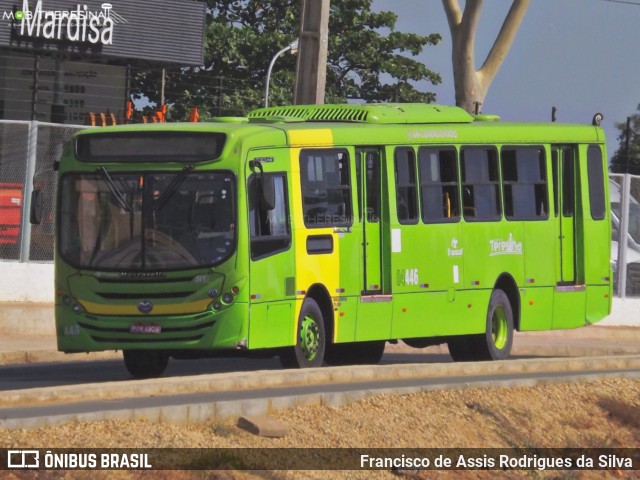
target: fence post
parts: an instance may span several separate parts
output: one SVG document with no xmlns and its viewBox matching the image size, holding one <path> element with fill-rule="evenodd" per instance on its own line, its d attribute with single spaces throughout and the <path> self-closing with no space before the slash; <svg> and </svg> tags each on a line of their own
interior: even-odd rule
<svg viewBox="0 0 640 480">
<path fill-rule="evenodd" d="M 618 269 L 617 267 L 619 298 L 625 298 L 626 294 L 627 266 L 626 257 L 628 241 L 629 220 L 630 210 L 630 193 L 631 177 L 628 173 L 624 173 L 620 202 L 621 202 L 620 235 L 618 249 Z"/>
<path fill-rule="evenodd" d="M 28 262 L 30 255 L 31 231 L 30 215 L 32 194 L 34 187 L 33 183 L 36 167 L 38 136 L 38 121 L 32 120 L 29 127 L 27 162 L 23 194 L 23 207 L 21 231 L 21 237 L 20 262 Z"/>
</svg>

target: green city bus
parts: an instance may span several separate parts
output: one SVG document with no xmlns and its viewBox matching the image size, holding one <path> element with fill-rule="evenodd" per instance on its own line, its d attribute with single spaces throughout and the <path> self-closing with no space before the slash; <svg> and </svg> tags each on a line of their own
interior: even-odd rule
<svg viewBox="0 0 640 480">
<path fill-rule="evenodd" d="M 136 378 L 162 375 L 170 358 L 199 358 L 227 352 L 279 356 L 285 368 L 379 362 L 387 341 L 419 347 L 446 343 L 455 361 L 507 359 L 515 332 L 573 328 L 595 323 L 610 313 L 612 290 L 610 256 L 611 229 L 604 133 L 594 118 L 593 125 L 506 123 L 491 115 L 471 115 L 460 108 L 425 104 L 279 106 L 257 110 L 244 117 L 219 118 L 207 123 L 128 125 L 83 130 L 65 145 L 58 169 L 55 275 L 55 303 L 58 350 L 69 353 L 122 349 L 126 368 Z"/>
</svg>

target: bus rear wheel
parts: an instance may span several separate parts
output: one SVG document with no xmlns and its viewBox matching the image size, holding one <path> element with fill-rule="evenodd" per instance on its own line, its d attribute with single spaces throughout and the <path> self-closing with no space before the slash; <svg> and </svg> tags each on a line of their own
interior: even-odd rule
<svg viewBox="0 0 640 480">
<path fill-rule="evenodd" d="M 514 324 L 512 307 L 507 295 L 503 290 L 497 289 L 492 292 L 487 313 L 485 334 L 477 337 L 474 346 L 477 360 L 504 360 L 508 358 L 510 354 L 513 342 Z"/>
<path fill-rule="evenodd" d="M 485 330 L 485 334 L 462 336 L 451 339 L 448 343 L 450 353 L 454 361 L 469 361 L 504 360 L 508 358 L 512 348 L 514 329 L 513 311 L 507 294 L 503 290 L 495 289 L 491 295 L 487 312 Z"/>
<path fill-rule="evenodd" d="M 310 368 L 322 366 L 324 359 L 326 345 L 326 341 L 324 319 L 320 308 L 315 300 L 311 298 L 306 298 L 302 305 L 297 324 L 296 344 L 283 350 L 280 356 L 281 365 L 285 368 Z"/>
<path fill-rule="evenodd" d="M 169 356 L 162 352 L 147 350 L 123 350 L 123 356 L 125 365 L 129 373 L 135 378 L 139 379 L 160 377 L 165 370 L 168 364 Z"/>
</svg>

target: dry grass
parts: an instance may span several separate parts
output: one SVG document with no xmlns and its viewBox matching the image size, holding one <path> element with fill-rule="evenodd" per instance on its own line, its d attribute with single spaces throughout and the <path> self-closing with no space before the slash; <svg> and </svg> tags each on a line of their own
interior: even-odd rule
<svg viewBox="0 0 640 480">
<path fill-rule="evenodd" d="M 640 431 L 640 405 L 632 405 L 622 400 L 615 398 L 607 397 L 599 400 L 598 405 L 615 421 L 619 423 L 621 427 L 633 429 Z"/>
<path fill-rule="evenodd" d="M 255 436 L 236 428 L 234 419 L 225 422 L 183 426 L 135 421 L 108 421 L 89 423 L 74 423 L 34 430 L 0 431 L 0 448 L 53 448 L 57 447 L 132 448 L 162 447 L 167 448 L 202 448 L 223 447 L 244 448 L 287 447 L 398 448 L 506 448 L 513 447 L 584 448 L 605 447 L 640 448 L 640 380 L 619 378 L 592 382 L 552 384 L 526 388 L 497 388 L 436 391 L 400 396 L 375 396 L 341 407 L 298 407 L 290 410 L 273 412 L 271 417 L 286 424 L 290 433 L 285 438 L 269 439 Z M 60 472 L 42 473 L 36 476 L 16 472 L 9 480 L 56 479 L 64 480 L 82 478 L 127 480 L 131 479 L 190 480 L 217 479 L 232 480 L 248 478 L 270 480 L 308 478 L 383 479 L 402 478 L 388 471 L 312 472 L 198 472 L 97 472 Z M 580 480 L 640 478 L 640 472 L 620 471 L 601 472 L 585 471 L 505 472 L 493 471 L 426 471 L 410 478 L 433 479 L 573 479 Z"/>
</svg>

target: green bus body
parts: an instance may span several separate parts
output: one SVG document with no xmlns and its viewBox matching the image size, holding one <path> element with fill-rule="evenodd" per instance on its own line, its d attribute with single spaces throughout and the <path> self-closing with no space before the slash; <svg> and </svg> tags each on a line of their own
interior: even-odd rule
<svg viewBox="0 0 640 480">
<path fill-rule="evenodd" d="M 80 132 L 65 147 L 59 167 L 56 273 L 56 326 L 59 351 L 72 352 L 112 350 L 161 352 L 165 356 L 195 355 L 221 349 L 293 349 L 313 364 L 340 351 L 339 345 L 383 345 L 382 341 L 402 339 L 415 346 L 450 342 L 458 352 L 475 348 L 464 341 L 487 334 L 488 324 L 499 325 L 492 335 L 498 349 L 505 347 L 504 326 L 522 331 L 575 328 L 602 320 L 611 311 L 610 220 L 604 133 L 598 126 L 508 123 L 487 116 L 472 117 L 458 108 L 429 105 L 328 106 L 264 108 L 244 118 L 229 118 L 210 123 L 117 126 Z M 499 306 L 487 320 L 495 298 Z"/>
</svg>

